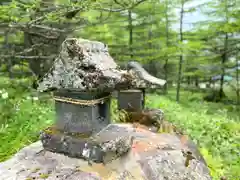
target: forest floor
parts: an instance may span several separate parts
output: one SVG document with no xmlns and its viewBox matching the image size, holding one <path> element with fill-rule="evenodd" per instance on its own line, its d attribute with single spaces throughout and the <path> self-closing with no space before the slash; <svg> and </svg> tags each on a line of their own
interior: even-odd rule
<svg viewBox="0 0 240 180">
<path fill-rule="evenodd" d="M 181 93 L 181 101 L 178 105 L 175 101 L 175 91 L 170 90 L 168 95 L 157 95 L 153 94 L 147 95 L 147 99 L 146 106 L 163 109 L 166 115 L 166 119 L 174 123 L 178 126 L 185 130 L 198 145 L 200 150 L 207 162 L 213 176 L 216 180 L 223 176 L 229 177 L 229 180 L 237 180 L 240 176 L 239 168 L 240 169 L 239 149 L 240 143 L 238 138 L 240 134 L 240 113 L 234 105 L 226 105 L 214 103 L 209 103 L 202 101 L 202 94 L 183 91 Z M 0 152 L 0 161 L 3 161 L 10 157 L 22 148 L 27 145 L 38 140 L 39 130 L 40 130 L 52 124 L 54 119 L 53 102 L 45 97 L 38 98 L 26 88 L 31 84 L 28 79 L 9 80 L 8 78 L 0 77 Z M 113 109 L 116 108 L 116 104 L 113 100 Z"/>
</svg>

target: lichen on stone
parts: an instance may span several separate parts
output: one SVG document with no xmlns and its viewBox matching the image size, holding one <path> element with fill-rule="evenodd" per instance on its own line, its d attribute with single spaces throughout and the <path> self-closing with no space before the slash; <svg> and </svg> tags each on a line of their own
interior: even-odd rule
<svg viewBox="0 0 240 180">
<path fill-rule="evenodd" d="M 76 89 L 83 90 L 96 88 L 101 88 L 101 86 L 112 87 L 121 80 L 121 72 L 116 70 L 117 69 L 117 65 L 109 54 L 108 49 L 106 45 L 100 42 L 96 41 L 91 41 L 84 39 L 69 38 L 65 40 L 62 44 L 60 52 L 53 65 L 49 72 L 43 76 L 43 78 L 39 81 L 38 88 L 39 91 L 45 91 L 49 89 Z"/>
<path fill-rule="evenodd" d="M 117 152 L 118 155 L 121 155 L 125 153 L 131 148 L 133 141 L 133 136 L 128 135 L 126 136 L 119 136 L 112 140 L 106 142 L 102 142 L 100 145 L 102 148 L 104 152 L 112 151 L 113 152 Z"/>
<path fill-rule="evenodd" d="M 74 132 L 76 133 L 72 133 L 64 132 L 58 129 L 54 126 L 50 126 L 50 127 L 45 128 L 47 129 L 42 130 L 40 134 L 43 136 L 44 134 L 47 135 L 60 135 L 71 136 L 77 138 L 85 139 L 90 137 L 92 135 L 90 134 L 80 133 Z"/>
<path fill-rule="evenodd" d="M 39 178 L 43 179 L 47 179 L 49 176 L 49 174 L 40 174 Z"/>
<path fill-rule="evenodd" d="M 38 84 L 38 89 L 40 92 L 49 90 L 58 89 L 68 89 L 89 90 L 97 88 L 99 90 L 107 89 L 112 90 L 119 88 L 126 89 L 130 87 L 144 88 L 148 87 L 153 88 L 164 85 L 166 81 L 154 77 L 149 74 L 143 69 L 139 63 L 135 62 L 129 62 L 129 67 L 128 71 L 121 70 L 113 59 L 110 55 L 108 51 L 107 45 L 101 42 L 83 39 L 69 38 L 62 43 L 60 52 L 58 56 L 55 60 L 52 67 L 50 68 L 49 72 L 45 74 Z"/>
</svg>

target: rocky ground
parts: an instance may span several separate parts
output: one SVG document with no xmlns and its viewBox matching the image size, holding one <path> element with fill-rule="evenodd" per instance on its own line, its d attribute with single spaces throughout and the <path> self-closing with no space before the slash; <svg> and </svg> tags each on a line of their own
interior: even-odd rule
<svg viewBox="0 0 240 180">
<path fill-rule="evenodd" d="M 0 164 L 0 180 L 39 180 L 43 179 L 50 180 L 71 180 L 86 179 L 91 180 L 110 179 L 123 179 L 134 179 L 139 180 L 143 179 L 156 180 L 162 180 L 166 179 L 171 180 L 211 180 L 206 164 L 193 153 L 193 158 L 187 159 L 187 152 L 191 150 L 188 146 L 179 139 L 176 135 L 164 133 L 158 134 L 139 128 L 133 128 L 131 125 L 123 124 L 121 125 L 110 125 L 107 131 L 114 134 L 123 132 L 135 136 L 131 150 L 126 154 L 117 159 L 109 162 L 105 165 L 101 164 L 94 164 L 90 167 L 87 162 L 83 160 L 74 158 L 70 158 L 61 154 L 53 153 L 48 151 L 44 151 L 41 142 L 37 142 L 30 145 L 21 150 L 10 159 Z"/>
</svg>

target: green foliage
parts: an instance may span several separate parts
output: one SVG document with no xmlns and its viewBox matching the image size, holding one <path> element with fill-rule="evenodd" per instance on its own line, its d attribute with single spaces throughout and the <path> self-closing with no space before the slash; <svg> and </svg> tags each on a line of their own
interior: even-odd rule
<svg viewBox="0 0 240 180">
<path fill-rule="evenodd" d="M 0 81 L 0 118 L 0 143 L 1 141 L 0 150 L 0 161 L 2 161 L 9 157 L 28 144 L 37 140 L 39 136 L 39 129 L 41 129 L 52 123 L 53 119 L 53 115 L 52 106 L 51 102 L 46 104 L 46 102 L 40 99 L 38 101 L 37 97 L 33 97 L 30 92 L 25 88 L 29 86 L 29 80 L 25 79 L 11 81 L 7 78 L 2 78 L 1 76 Z M 4 96 L 7 92 L 8 97 Z"/>
<path fill-rule="evenodd" d="M 155 62 L 159 65 L 166 67 L 159 72 L 159 77 L 164 77 L 175 82 L 179 73 L 176 73 L 180 55 L 183 54 L 182 70 L 182 74 L 187 76 L 208 78 L 223 73 L 222 71 L 208 70 L 198 70 L 199 65 L 213 66 L 214 65 L 220 67 L 226 65 L 230 59 L 238 55 L 239 43 L 238 37 L 240 25 L 238 16 L 239 14 L 239 2 L 226 0 L 224 1 L 213 1 L 201 3 L 203 5 L 192 5 L 198 1 L 192 0 L 168 0 L 160 1 L 154 0 L 141 2 L 136 0 L 126 1 L 119 1 L 115 2 L 107 0 L 95 1 L 90 0 L 82 1 L 70 1 L 66 0 L 46 1 L 52 10 L 47 10 L 45 2 L 39 0 L 35 1 L 32 0 L 28 1 L 13 1 L 0 7 L 0 20 L 15 25 L 25 25 L 30 22 L 30 24 L 37 19 L 42 19 L 36 23 L 45 27 L 58 24 L 62 27 L 68 26 L 76 29 L 70 36 L 86 38 L 101 41 L 109 45 L 110 53 L 116 61 L 121 61 L 136 60 L 142 63 Z M 200 10 L 209 17 L 203 22 L 192 23 L 193 29 L 185 30 L 182 35 L 184 41 L 181 42 L 179 36 L 180 34 L 179 29 L 172 27 L 180 22 L 180 18 L 181 4 L 183 4 L 183 27 L 187 23 L 184 15 L 192 16 L 190 15 Z M 24 35 L 20 29 L 12 32 L 8 35 L 8 41 L 12 43 L 24 43 Z M 72 19 L 66 18 L 66 13 L 78 9 L 79 11 Z M 225 51 L 229 51 L 226 58 L 226 62 L 222 63 L 222 58 Z M 222 36 L 228 34 L 229 38 L 226 42 Z M 196 67 L 194 71 L 188 72 L 189 67 Z M 1 42 L 5 42 L 6 38 L 1 38 Z M 167 68 L 169 64 L 172 68 Z M 73 25 L 69 24 L 77 23 Z"/>
<path fill-rule="evenodd" d="M 240 167 L 239 151 L 240 119 L 239 112 L 235 106 L 230 107 L 219 104 L 209 103 L 203 102 L 201 94 L 197 95 L 197 94 L 192 95 L 192 93 L 188 92 L 182 92 L 182 97 L 183 101 L 181 104 L 177 104 L 173 103 L 171 99 L 175 97 L 174 93 L 169 92 L 169 97 L 162 97 L 156 98 L 156 95 L 150 95 L 147 104 L 148 106 L 162 108 L 166 115 L 166 119 L 174 123 L 178 126 L 185 130 L 200 147 L 200 149 L 204 156 L 208 164 L 211 171 L 212 176 L 217 180 L 224 175 L 229 177 L 229 179 L 236 179 L 240 174 L 236 167 Z"/>
</svg>

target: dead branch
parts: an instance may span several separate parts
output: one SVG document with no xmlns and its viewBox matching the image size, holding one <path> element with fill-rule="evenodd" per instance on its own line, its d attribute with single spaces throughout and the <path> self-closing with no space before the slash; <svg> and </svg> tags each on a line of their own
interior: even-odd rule
<svg viewBox="0 0 240 180">
<path fill-rule="evenodd" d="M 42 33 L 32 32 L 26 32 L 29 34 L 35 36 L 43 37 L 43 38 L 51 40 L 56 40 L 60 37 L 58 36 L 59 37 L 51 36 L 47 36 Z"/>
<path fill-rule="evenodd" d="M 141 0 L 132 5 L 130 9 L 132 9 L 142 3 L 148 0 Z"/>
<path fill-rule="evenodd" d="M 129 5 L 123 2 L 122 3 L 118 0 L 113 0 L 114 2 L 122 7 L 125 7 Z"/>
<path fill-rule="evenodd" d="M 25 59 L 51 59 L 55 57 L 56 57 L 56 55 L 48 56 L 28 56 L 14 55 L 0 55 L 1 58 L 10 58 Z"/>
<path fill-rule="evenodd" d="M 24 55 L 25 54 L 33 51 L 37 48 L 44 46 L 50 46 L 48 44 L 38 43 L 40 44 L 35 44 L 30 47 L 32 48 L 28 48 L 21 52 L 17 53 L 17 55 Z"/>
<path fill-rule="evenodd" d="M 124 10 L 128 9 L 132 9 L 139 5 L 140 4 L 146 1 L 148 0 L 140 0 L 135 3 L 131 4 L 131 6 L 129 6 L 129 3 L 120 2 L 120 0 L 113 0 L 114 2 L 124 8 Z"/>
<path fill-rule="evenodd" d="M 23 31 L 29 31 L 29 30 L 31 27 L 36 28 L 43 29 L 45 30 L 58 32 L 63 33 L 67 31 L 56 28 L 46 26 L 42 25 L 37 25 L 31 24 L 33 25 L 23 24 L 8 24 L 7 26 L 11 28 L 17 28 Z"/>
</svg>

